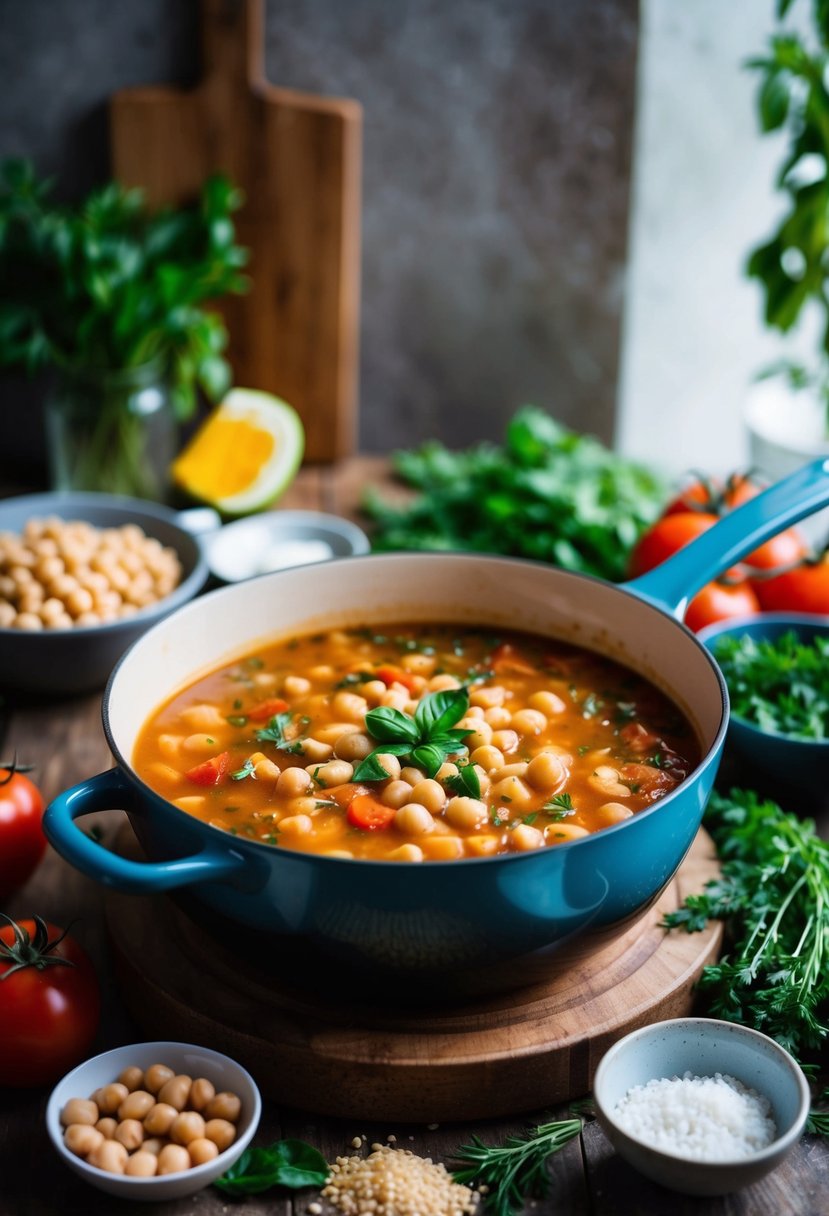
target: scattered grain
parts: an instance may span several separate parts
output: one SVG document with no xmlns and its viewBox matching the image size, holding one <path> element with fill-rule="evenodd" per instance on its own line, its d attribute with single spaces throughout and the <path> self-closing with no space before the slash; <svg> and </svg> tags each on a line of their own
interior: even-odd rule
<svg viewBox="0 0 829 1216">
<path fill-rule="evenodd" d="M 456 1183 L 443 1165 L 418 1156 L 408 1150 L 400 1150 L 387 1146 L 378 1146 L 367 1156 L 337 1157 L 322 1195 L 347 1216 L 463 1216 L 476 1211 L 478 1195 L 467 1187 Z"/>
</svg>

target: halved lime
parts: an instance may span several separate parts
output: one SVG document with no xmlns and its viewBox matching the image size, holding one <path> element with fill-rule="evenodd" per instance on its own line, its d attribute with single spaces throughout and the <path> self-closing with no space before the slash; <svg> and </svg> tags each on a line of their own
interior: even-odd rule
<svg viewBox="0 0 829 1216">
<path fill-rule="evenodd" d="M 304 431 L 300 418 L 292 407 L 276 396 L 257 390 L 237 388 L 232 390 L 207 419 L 173 463 L 170 469 L 175 483 L 195 499 L 208 503 L 227 516 L 238 516 L 252 513 L 271 505 L 287 488 L 300 466 L 304 449 Z"/>
</svg>

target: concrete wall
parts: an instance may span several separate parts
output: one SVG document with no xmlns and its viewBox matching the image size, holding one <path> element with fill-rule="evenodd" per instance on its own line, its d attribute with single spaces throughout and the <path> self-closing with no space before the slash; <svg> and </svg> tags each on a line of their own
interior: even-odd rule
<svg viewBox="0 0 829 1216">
<path fill-rule="evenodd" d="M 273 82 L 360 99 L 365 108 L 365 137 L 361 442 L 366 450 L 382 451 L 437 436 L 456 446 L 482 437 L 498 438 L 515 407 L 528 400 L 545 406 L 570 425 L 611 438 L 617 381 L 638 30 L 637 0 L 348 0 L 267 0 L 267 65 Z M 193 83 L 198 77 L 198 9 L 193 0 L 0 0 L 0 155 L 31 155 L 41 171 L 57 175 L 63 195 L 76 198 L 108 175 L 106 99 L 119 86 L 154 82 Z M 37 398 L 43 389 L 6 376 L 0 385 L 0 417 L 31 418 L 30 428 L 15 428 L 16 458 L 38 459 Z"/>
</svg>

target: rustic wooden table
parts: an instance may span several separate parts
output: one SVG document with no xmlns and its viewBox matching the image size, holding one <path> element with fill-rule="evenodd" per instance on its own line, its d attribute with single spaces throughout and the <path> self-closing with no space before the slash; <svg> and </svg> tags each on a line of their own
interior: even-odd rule
<svg viewBox="0 0 829 1216">
<path fill-rule="evenodd" d="M 780 1216 L 829 1216 L 829 1145 L 815 1137 L 805 1137 L 787 1161 L 764 1182 L 734 1195 L 712 1199 L 688 1199 L 649 1183 L 619 1159 L 597 1125 L 588 1122 L 581 1135 L 551 1160 L 551 1192 L 530 1210 L 560 1216 Z M 43 1119 L 47 1095 L 42 1091 L 0 1091 L 0 1216 L 38 1216 L 77 1213 L 92 1216 L 118 1216 L 136 1207 L 87 1187 L 61 1164 L 48 1142 Z M 36 766 L 36 776 L 46 798 L 111 764 L 100 722 L 100 698 L 96 695 L 57 702 L 27 702 L 7 697 L 0 707 L 0 752 L 4 758 L 16 753 Z M 102 888 L 78 873 L 49 849 L 37 872 L 4 911 L 22 917 L 37 912 L 59 925 L 73 923 L 73 932 L 96 961 L 103 989 L 103 1015 L 94 1051 L 100 1051 L 147 1037 L 131 1020 L 119 996 L 104 926 Z M 395 1133 L 398 1143 L 433 1159 L 450 1161 L 454 1149 L 475 1133 L 492 1143 L 545 1118 L 567 1116 L 566 1108 L 528 1112 L 524 1118 L 469 1125 L 391 1126 L 318 1118 L 266 1102 L 257 1142 L 263 1144 L 284 1137 L 298 1137 L 317 1145 L 329 1161 L 348 1150 L 353 1136 L 365 1133 L 369 1143 Z M 383 461 L 360 458 L 333 469 L 304 469 L 282 506 L 325 509 L 354 517 L 362 486 L 386 478 Z M 317 1196 L 309 1192 L 289 1194 L 280 1191 L 233 1201 L 212 1187 L 189 1199 L 146 1206 L 161 1216 L 212 1216 L 239 1211 L 247 1216 L 303 1216 Z M 121 817 L 117 811 L 98 816 L 105 837 L 111 838 Z"/>
</svg>

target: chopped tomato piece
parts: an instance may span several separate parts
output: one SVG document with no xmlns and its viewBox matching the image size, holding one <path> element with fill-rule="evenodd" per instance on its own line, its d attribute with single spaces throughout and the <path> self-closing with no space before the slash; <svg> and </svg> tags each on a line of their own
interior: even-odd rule
<svg viewBox="0 0 829 1216">
<path fill-rule="evenodd" d="M 681 772 L 672 771 L 645 764 L 625 763 L 619 771 L 623 782 L 637 787 L 637 792 L 652 800 L 661 796 L 674 788 L 685 775 Z"/>
<path fill-rule="evenodd" d="M 509 643 L 502 643 L 492 653 L 492 666 L 496 674 L 504 674 L 508 673 L 528 675 L 535 675 L 536 669 L 526 661 L 518 648 Z"/>
<path fill-rule="evenodd" d="M 332 800 L 338 803 L 343 809 L 347 808 L 349 804 L 356 796 L 367 795 L 371 792 L 366 786 L 350 782 L 340 785 L 324 789 L 324 796 L 326 800 Z"/>
<path fill-rule="evenodd" d="M 395 683 L 400 684 L 410 692 L 414 692 L 417 687 L 417 681 L 415 676 L 405 670 L 391 666 L 381 666 L 375 673 L 377 677 L 388 687 Z"/>
<path fill-rule="evenodd" d="M 352 825 L 361 829 L 370 831 L 388 828 L 393 821 L 396 813 L 394 808 L 387 807 L 369 793 L 354 796 L 348 806 L 347 819 Z"/>
<path fill-rule="evenodd" d="M 619 731 L 619 736 L 626 744 L 629 750 L 638 754 L 645 754 L 653 751 L 660 743 L 660 738 L 638 722 L 630 722 Z"/>
<path fill-rule="evenodd" d="M 231 764 L 231 752 L 225 751 L 186 772 L 186 777 L 191 781 L 199 785 L 208 786 L 217 785 L 227 774 Z"/>
<path fill-rule="evenodd" d="M 266 721 L 278 714 L 284 712 L 289 708 L 288 704 L 284 699 L 278 698 L 270 698 L 258 704 L 246 712 L 247 718 L 253 722 L 259 722 Z"/>
</svg>

